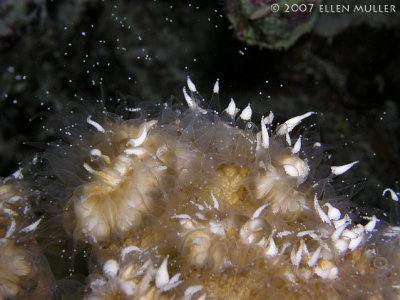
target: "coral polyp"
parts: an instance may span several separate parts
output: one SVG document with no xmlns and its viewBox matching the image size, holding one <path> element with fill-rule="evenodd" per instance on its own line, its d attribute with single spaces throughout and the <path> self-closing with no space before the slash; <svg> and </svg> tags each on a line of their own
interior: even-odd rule
<svg viewBox="0 0 400 300">
<path fill-rule="evenodd" d="M 80 111 L 84 116 L 81 121 L 67 124 L 63 130 L 70 144 L 63 147 L 59 142 L 40 156 L 42 163 L 47 160 L 59 179 L 49 175 L 43 182 L 62 183 L 54 186 L 62 189 L 45 215 L 62 214 L 64 228 L 70 239 L 89 248 L 88 274 L 84 299 L 304 299 L 327 298 L 400 299 L 400 285 L 399 228 L 388 224 L 350 202 L 346 193 L 335 191 L 337 179 L 352 168 L 358 161 L 338 166 L 329 166 L 323 158 L 328 155 L 310 128 L 301 125 L 316 117 L 314 112 L 306 112 L 274 126 L 272 113 L 262 118 L 258 126 L 251 121 L 253 108 L 249 105 L 240 112 L 233 98 L 225 110 L 218 112 L 208 108 L 189 77 L 183 92 L 188 107 L 174 99 L 160 106 L 159 116 L 152 116 L 142 107 L 125 107 L 125 117 L 102 110 L 96 114 Z M 395 203 L 399 196 L 388 188 L 384 193 L 389 193 Z M 219 96 L 219 81 L 213 88 L 214 98 Z M 30 269 L 22 267 L 20 276 L 27 276 Z M 40 190 L 50 187 L 37 180 Z M 15 294 L 16 288 L 6 290 L 11 295 Z M 38 224 L 34 223 L 28 227 L 33 231 Z M 6 220 L 14 220 L 9 213 Z"/>
<path fill-rule="evenodd" d="M 42 219 L 33 220 L 33 215 L 31 208 L 30 198 L 37 196 L 37 193 L 31 190 L 25 185 L 19 182 L 13 177 L 9 177 L 2 180 L 0 184 L 0 299 L 41 299 L 50 298 L 53 294 L 53 290 L 54 281 L 45 259 L 41 252 L 39 245 L 31 234 L 38 226 Z M 17 178 L 21 175 L 14 174 Z"/>
<path fill-rule="evenodd" d="M 150 140 L 147 145 L 150 149 L 141 146 L 152 124 L 144 122 L 141 127 L 141 132 L 137 138 L 133 138 L 138 128 L 133 125 L 125 124 L 114 125 L 100 132 L 105 135 L 106 140 L 119 150 L 115 153 L 108 153 L 99 149 L 101 145 L 93 144 L 93 149 L 89 150 L 90 160 L 83 164 L 84 169 L 90 174 L 92 178 L 89 183 L 85 184 L 79 193 L 75 193 L 71 199 L 77 223 L 73 234 L 80 239 L 91 239 L 95 243 L 127 237 L 131 232 L 139 226 L 142 221 L 142 215 L 150 212 L 154 209 L 155 203 L 160 201 L 162 196 L 159 186 L 159 179 L 164 171 L 159 162 L 145 153 L 153 150 Z M 101 126 L 93 121 L 87 120 L 90 125 Z M 92 165 L 103 165 L 97 169 L 93 169 Z M 95 128 L 100 130 L 100 126 Z"/>
</svg>

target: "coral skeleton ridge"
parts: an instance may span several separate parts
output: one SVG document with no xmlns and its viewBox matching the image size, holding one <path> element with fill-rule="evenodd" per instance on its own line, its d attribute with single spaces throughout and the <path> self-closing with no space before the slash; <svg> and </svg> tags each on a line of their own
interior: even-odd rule
<svg viewBox="0 0 400 300">
<path fill-rule="evenodd" d="M 127 113 L 139 113 L 139 117 L 125 119 L 107 112 L 85 116 L 80 137 L 72 141 L 67 151 L 47 150 L 54 155 L 43 155 L 51 165 L 66 159 L 70 162 L 58 173 L 66 192 L 62 210 L 66 232 L 76 241 L 86 244 L 92 250 L 84 299 L 90 299 L 288 299 L 328 298 L 400 299 L 399 252 L 399 230 L 372 215 L 363 214 L 353 209 L 345 195 L 335 193 L 334 183 L 336 179 L 359 162 L 327 167 L 321 161 L 325 154 L 324 146 L 300 123 L 316 114 L 309 111 L 274 127 L 272 112 L 262 117 L 259 126 L 251 122 L 252 110 L 250 104 L 240 112 L 233 99 L 221 113 L 205 108 L 195 85 L 189 78 L 183 92 L 188 108 L 181 103 L 168 102 L 162 105 L 159 118 L 150 118 L 142 108 L 126 109 Z M 13 297 L 17 292 L 19 279 L 33 271 L 20 260 L 13 283 L 1 289 Z M 6 211 L 8 203 L 3 201 L 1 207 L 6 222 L 19 224 L 17 218 Z M 3 235 L 10 247 L 16 247 L 15 241 L 7 239 L 16 225 L 9 225 Z M 38 220 L 17 230 L 21 233 L 32 231 L 40 224 Z M 399 196 L 392 189 L 385 189 L 384 194 L 389 194 L 395 203 Z M 213 87 L 213 97 L 218 97 L 219 81 Z M 65 180 L 68 175 L 75 174 L 81 181 Z M 3 184 L 2 196 L 12 188 Z M 70 133 L 71 126 L 67 125 L 64 131 Z M 7 253 L 17 253 L 11 248 Z"/>
</svg>

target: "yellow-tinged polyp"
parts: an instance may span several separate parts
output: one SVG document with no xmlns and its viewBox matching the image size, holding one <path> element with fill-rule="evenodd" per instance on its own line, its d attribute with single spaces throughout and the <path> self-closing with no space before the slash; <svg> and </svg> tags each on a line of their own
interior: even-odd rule
<svg viewBox="0 0 400 300">
<path fill-rule="evenodd" d="M 54 282 L 45 258 L 40 252 L 40 248 L 34 238 L 33 234 L 41 220 L 34 221 L 31 209 L 31 203 L 29 198 L 35 198 L 36 193 L 30 190 L 26 185 L 11 177 L 0 180 L 0 299 L 42 299 L 51 298 L 53 295 Z"/>
</svg>

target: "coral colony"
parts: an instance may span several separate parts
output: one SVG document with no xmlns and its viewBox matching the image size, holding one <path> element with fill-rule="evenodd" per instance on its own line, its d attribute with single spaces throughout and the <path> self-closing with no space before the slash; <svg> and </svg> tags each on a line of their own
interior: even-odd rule
<svg viewBox="0 0 400 300">
<path fill-rule="evenodd" d="M 311 1 L 306 0 L 226 0 L 227 16 L 235 32 L 236 37 L 240 40 L 245 42 L 249 45 L 256 45 L 260 47 L 272 49 L 288 49 L 303 35 L 312 29 L 318 17 L 318 8 L 321 2 L 320 0 Z"/>
<path fill-rule="evenodd" d="M 84 116 L 83 121 L 69 123 L 63 129 L 69 145 L 57 144 L 33 159 L 31 168 L 40 161 L 51 166 L 59 179 L 53 179 L 63 191 L 55 206 L 63 217 L 63 227 L 71 239 L 88 247 L 89 259 L 84 299 L 316 299 L 320 298 L 333 299 L 353 298 L 362 299 L 400 299 L 400 274 L 399 229 L 355 207 L 347 198 L 334 189 L 336 179 L 358 162 L 329 167 L 320 162 L 327 153 L 309 129 L 299 126 L 305 118 L 312 118 L 314 112 L 308 112 L 274 126 L 272 112 L 262 118 L 259 127 L 251 122 L 252 110 L 250 104 L 240 112 L 233 99 L 221 114 L 206 108 L 192 81 L 187 79 L 188 90 L 182 89 L 188 108 L 173 100 L 162 105 L 158 118 L 150 118 L 143 108 L 125 108 L 125 114 L 137 115 L 128 119 L 105 111 Z M 21 171 L 3 180 L 1 188 L 0 298 L 38 298 L 51 295 L 52 276 L 33 236 L 47 222 L 46 218 L 31 214 L 30 206 L 38 196 L 23 183 Z M 387 188 L 384 192 L 398 203 L 398 194 Z M 213 89 L 214 97 L 219 96 L 218 80 Z"/>
</svg>

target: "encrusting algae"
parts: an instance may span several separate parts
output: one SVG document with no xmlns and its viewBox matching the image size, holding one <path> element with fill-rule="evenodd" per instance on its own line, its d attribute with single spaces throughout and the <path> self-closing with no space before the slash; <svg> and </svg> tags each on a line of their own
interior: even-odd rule
<svg viewBox="0 0 400 300">
<path fill-rule="evenodd" d="M 162 105 L 159 118 L 148 118 L 143 108 L 126 108 L 127 112 L 140 113 L 140 118 L 127 119 L 105 112 L 98 116 L 86 115 L 84 134 L 58 157 L 44 153 L 43 158 L 55 165 L 63 159 L 70 161 L 58 174 L 64 183 L 66 199 L 62 209 L 64 216 L 64 227 L 73 239 L 91 245 L 89 272 L 84 299 L 317 299 L 321 298 L 400 299 L 399 250 L 399 230 L 378 219 L 375 215 L 360 214 L 343 195 L 334 195 L 332 182 L 358 162 L 328 168 L 320 162 L 325 153 L 323 147 L 308 130 L 298 128 L 300 123 L 315 113 L 309 112 L 290 119 L 274 128 L 272 112 L 262 119 L 259 127 L 251 121 L 252 110 L 249 104 L 240 114 L 234 101 L 221 113 L 203 107 L 203 100 L 188 77 L 189 92 L 182 90 L 189 109 L 178 103 L 168 102 Z M 78 167 L 81 181 L 65 180 Z M 385 189 L 395 202 L 399 197 L 392 189 Z M 70 137 L 73 127 L 70 123 L 63 131 Z M 218 80 L 214 87 L 214 98 L 219 94 Z"/>
</svg>

